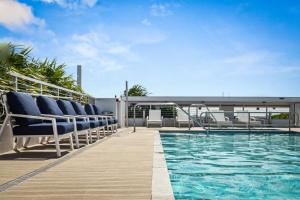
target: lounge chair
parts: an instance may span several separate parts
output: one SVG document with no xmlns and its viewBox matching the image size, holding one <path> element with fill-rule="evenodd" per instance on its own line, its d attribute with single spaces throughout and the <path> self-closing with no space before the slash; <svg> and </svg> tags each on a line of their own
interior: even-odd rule
<svg viewBox="0 0 300 200">
<path fill-rule="evenodd" d="M 4 98 L 5 103 L 7 112 L 7 116 L 10 122 L 10 126 L 12 129 L 13 137 L 17 139 L 17 143 L 19 138 L 26 138 L 28 143 L 29 139 L 35 137 L 53 137 L 55 142 L 57 156 L 60 157 L 61 153 L 59 141 L 60 139 L 68 137 L 70 140 L 70 146 L 73 151 L 73 140 L 72 135 L 74 132 L 74 123 L 71 123 L 69 117 L 57 116 L 49 117 L 43 116 L 33 98 L 28 94 L 16 92 L 8 92 Z M 65 119 L 65 122 L 57 121 L 56 118 Z M 17 145 L 13 148 L 17 151 Z"/>
<path fill-rule="evenodd" d="M 211 111 L 212 116 L 213 118 L 216 122 L 218 127 L 227 126 L 231 126 L 232 128 L 233 124 L 232 121 L 230 121 L 228 117 L 225 116 L 224 111 L 220 110 L 216 111 Z"/>
<path fill-rule="evenodd" d="M 64 116 L 64 114 L 59 107 L 54 99 L 44 96 L 38 96 L 37 99 L 37 103 L 40 110 L 43 115 L 46 116 L 52 117 L 59 116 Z M 78 147 L 79 149 L 79 140 L 78 136 L 81 135 L 85 135 L 86 137 L 86 143 L 89 144 L 89 140 L 88 138 L 90 126 L 89 122 L 86 120 L 82 121 L 78 121 L 76 120 L 76 116 L 68 116 L 74 123 L 74 135 L 77 149 Z M 62 122 L 66 122 L 66 119 L 60 117 L 60 118 L 55 117 L 58 119 L 56 121 Z"/>
<path fill-rule="evenodd" d="M 192 124 L 190 125 L 194 126 L 193 120 L 189 119 L 189 116 L 187 114 L 180 110 L 177 110 L 176 123 L 177 121 L 178 127 L 181 127 L 181 124 L 188 124 L 186 125 Z"/>
<path fill-rule="evenodd" d="M 112 126 L 112 129 L 117 131 L 118 125 L 118 120 L 113 116 L 106 116 L 101 114 L 101 110 L 99 106 L 93 105 L 92 104 L 92 108 L 96 116 L 97 115 L 101 117 L 99 118 L 106 119 L 107 119 L 108 126 Z"/>
<path fill-rule="evenodd" d="M 75 116 L 77 122 L 87 121 L 89 122 L 90 130 L 89 129 L 90 142 L 92 142 L 92 131 L 96 131 L 98 135 L 98 129 L 99 123 L 97 122 L 92 121 L 86 116 L 78 115 L 75 110 L 71 102 L 70 101 L 59 99 L 61 100 L 57 100 L 57 103 L 61 110 L 64 114 L 66 116 L 70 116 L 74 117 Z M 100 138 L 100 136 L 97 137 Z"/>
<path fill-rule="evenodd" d="M 161 110 L 149 110 L 149 116 L 147 116 L 147 126 L 148 128 L 150 124 L 159 124 L 162 128 L 163 117 L 161 115 Z"/>
<path fill-rule="evenodd" d="M 100 128 L 103 132 L 105 135 L 105 127 L 108 131 L 110 129 L 108 128 L 109 126 L 112 132 L 112 127 L 109 123 L 108 119 L 106 117 L 97 115 L 94 110 L 92 105 L 90 104 L 86 104 L 84 107 L 84 109 L 87 114 L 88 115 L 93 116 L 98 120 L 100 124 Z"/>
<path fill-rule="evenodd" d="M 237 118 L 238 122 L 240 122 L 246 125 L 247 128 L 249 125 L 256 126 L 260 126 L 262 125 L 261 121 L 257 121 L 255 117 L 253 117 L 249 116 L 249 112 L 247 111 L 237 111 L 237 115 L 236 120 Z M 250 118 L 250 122 L 249 120 Z"/>
<path fill-rule="evenodd" d="M 98 140 L 99 138 L 100 140 L 100 131 L 103 130 L 104 132 L 103 124 L 102 126 L 102 121 L 101 121 L 94 115 L 88 115 L 85 111 L 83 107 L 80 103 L 72 101 L 71 102 L 71 103 L 77 115 L 86 117 L 88 118 L 90 123 L 91 133 L 94 132 L 96 132 Z M 92 141 L 92 137 L 90 137 L 91 143 Z"/>
</svg>

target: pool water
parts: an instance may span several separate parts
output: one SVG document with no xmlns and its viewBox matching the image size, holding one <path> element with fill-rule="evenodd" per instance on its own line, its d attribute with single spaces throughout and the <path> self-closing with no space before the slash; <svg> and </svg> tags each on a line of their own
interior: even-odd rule
<svg viewBox="0 0 300 200">
<path fill-rule="evenodd" d="M 300 134 L 285 133 L 281 132 L 271 133 L 247 133 L 219 132 L 217 133 L 210 133 L 208 136 L 203 133 L 161 133 L 161 138 L 170 178 L 174 194 L 176 200 L 181 199 L 228 199 L 232 200 L 239 199 L 246 199 L 265 200 L 272 199 L 285 200 L 300 199 Z"/>
</svg>

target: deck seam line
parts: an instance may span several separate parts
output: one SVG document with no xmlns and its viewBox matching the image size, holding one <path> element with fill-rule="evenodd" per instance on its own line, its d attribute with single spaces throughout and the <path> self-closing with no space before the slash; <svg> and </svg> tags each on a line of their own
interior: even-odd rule
<svg viewBox="0 0 300 200">
<path fill-rule="evenodd" d="M 44 166 L 30 172 L 24 175 L 18 177 L 12 180 L 0 185 L 0 193 L 12 188 L 29 179 L 35 176 L 52 168 L 70 159 L 75 156 L 76 156 L 89 149 L 95 146 L 96 145 L 101 143 L 112 137 L 117 136 L 118 133 L 113 134 L 115 135 L 110 135 L 103 138 L 97 141 L 92 144 L 85 146 L 72 153 L 66 155 L 62 157 L 57 160 L 50 163 Z"/>
</svg>

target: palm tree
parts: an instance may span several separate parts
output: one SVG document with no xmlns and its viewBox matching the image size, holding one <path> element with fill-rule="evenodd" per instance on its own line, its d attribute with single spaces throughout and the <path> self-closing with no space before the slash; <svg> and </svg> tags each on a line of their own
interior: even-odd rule
<svg viewBox="0 0 300 200">
<path fill-rule="evenodd" d="M 146 88 L 141 85 L 137 84 L 133 85 L 128 91 L 128 96 L 146 96 L 150 94 L 147 90 Z"/>
<path fill-rule="evenodd" d="M 30 56 L 32 49 L 21 45 L 15 45 L 11 43 L 4 43 L 0 45 L 0 76 L 1 74 L 0 82 L 0 86 L 4 87 L 10 90 L 12 90 L 10 77 L 7 74 L 7 72 L 12 71 L 31 77 L 35 79 L 42 80 L 65 88 L 81 92 L 83 92 L 81 88 L 77 85 L 75 80 L 71 76 L 66 74 L 65 70 L 66 64 L 57 64 L 56 59 L 50 60 L 46 58 L 43 62 L 38 59 L 32 58 Z"/>
</svg>

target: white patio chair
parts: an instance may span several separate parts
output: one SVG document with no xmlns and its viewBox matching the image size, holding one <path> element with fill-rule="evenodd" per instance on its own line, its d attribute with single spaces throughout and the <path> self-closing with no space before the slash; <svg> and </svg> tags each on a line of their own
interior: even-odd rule
<svg viewBox="0 0 300 200">
<path fill-rule="evenodd" d="M 216 111 L 211 111 L 211 112 L 213 116 L 213 118 L 216 122 L 218 127 L 220 127 L 224 125 L 229 126 L 233 127 L 231 126 L 233 126 L 232 120 L 231 122 L 228 117 L 225 116 L 224 111 L 220 110 Z"/>
<path fill-rule="evenodd" d="M 147 127 L 149 127 L 149 124 L 158 124 L 162 127 L 163 116 L 162 118 L 161 114 L 161 110 L 149 110 L 149 116 L 147 116 Z"/>
<path fill-rule="evenodd" d="M 251 115 L 249 118 L 249 114 L 248 111 L 238 111 L 237 113 L 237 117 L 236 117 L 239 123 L 240 122 L 246 124 L 247 128 L 249 124 L 250 125 L 257 125 L 261 126 L 262 122 L 261 124 L 261 121 L 257 121 L 255 117 L 251 117 Z M 249 120 L 250 118 L 250 122 Z"/>
<path fill-rule="evenodd" d="M 181 124 L 187 124 L 188 126 L 189 122 L 193 127 L 194 125 L 193 120 L 189 119 L 189 116 L 187 114 L 180 110 L 177 110 L 176 122 L 177 122 L 179 129 L 181 126 Z"/>
</svg>

